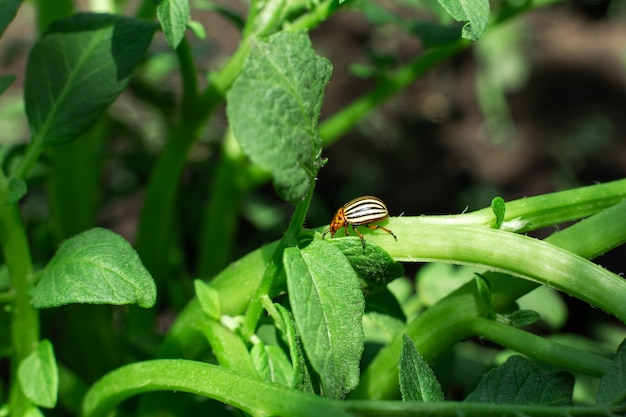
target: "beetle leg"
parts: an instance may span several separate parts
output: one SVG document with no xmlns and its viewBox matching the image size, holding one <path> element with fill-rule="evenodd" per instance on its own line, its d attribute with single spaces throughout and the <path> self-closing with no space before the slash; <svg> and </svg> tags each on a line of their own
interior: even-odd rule
<svg viewBox="0 0 626 417">
<path fill-rule="evenodd" d="M 357 230 L 355 225 L 352 225 L 353 229 L 357 235 L 360 239 L 361 240 L 363 249 L 365 249 L 365 240 L 363 235 Z"/>
<path fill-rule="evenodd" d="M 394 238 L 397 242 L 397 238 L 395 234 L 390 230 L 377 224 L 371 224 L 366 226 L 371 229 L 381 229 L 385 231 L 394 237 Z"/>
</svg>

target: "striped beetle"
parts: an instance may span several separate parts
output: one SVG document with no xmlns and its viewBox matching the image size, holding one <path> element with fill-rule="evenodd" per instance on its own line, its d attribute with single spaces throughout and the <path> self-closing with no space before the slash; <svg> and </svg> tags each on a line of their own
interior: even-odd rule
<svg viewBox="0 0 626 417">
<path fill-rule="evenodd" d="M 378 198 L 373 196 L 363 196 L 352 200 L 337 210 L 329 226 L 329 229 L 321 237 L 324 238 L 326 234 L 330 232 L 332 238 L 341 227 L 344 227 L 346 236 L 349 235 L 348 230 L 348 225 L 351 225 L 356 234 L 361 240 L 363 248 L 365 248 L 365 241 L 363 236 L 356 228 L 356 226 L 364 225 L 371 229 L 381 229 L 393 236 L 397 240 L 395 234 L 390 230 L 381 226 L 372 223 L 383 220 L 389 217 L 387 208 L 384 202 Z"/>
</svg>

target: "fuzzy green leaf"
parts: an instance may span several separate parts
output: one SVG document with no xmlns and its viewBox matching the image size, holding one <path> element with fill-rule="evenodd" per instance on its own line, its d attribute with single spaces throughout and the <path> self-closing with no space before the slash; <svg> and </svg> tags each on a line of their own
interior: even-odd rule
<svg viewBox="0 0 626 417">
<path fill-rule="evenodd" d="M 514 327 L 522 327 L 530 325 L 535 323 L 541 319 L 540 315 L 536 311 L 530 310 L 517 310 L 512 313 L 506 317 L 508 320 L 510 325 Z"/>
<path fill-rule="evenodd" d="M 412 339 L 407 335 L 403 333 L 403 341 L 399 364 L 399 384 L 403 401 L 418 401 L 422 402 L 437 401 L 444 401 L 444 396 L 441 387 L 434 373 L 424 358 L 419 353 Z"/>
<path fill-rule="evenodd" d="M 618 348 L 617 354 L 612 363 L 600 380 L 596 401 L 597 405 L 618 405 L 626 403 L 626 341 L 623 341 Z"/>
<path fill-rule="evenodd" d="M 219 364 L 227 368 L 243 372 L 251 375 L 255 375 L 256 371 L 246 344 L 240 335 L 216 321 L 210 319 L 202 322 L 200 327 L 208 341 Z"/>
<path fill-rule="evenodd" d="M 340 239 L 330 239 L 329 242 L 342 251 L 362 281 L 362 286 L 365 293 L 375 292 L 384 288 L 388 283 L 397 278 L 403 276 L 404 269 L 401 263 L 395 261 L 388 253 L 378 246 L 369 243 L 363 248 L 359 239 L 354 237 L 348 237 Z"/>
<path fill-rule="evenodd" d="M 124 238 L 106 229 L 94 228 L 73 237 L 63 242 L 45 269 L 41 278 L 34 290 L 32 302 L 35 307 L 40 308 L 52 307 L 75 303 L 109 304 L 118 305 L 135 303 L 144 308 L 150 308 L 156 302 L 156 286 L 151 276 L 141 262 L 136 252 Z"/>
<path fill-rule="evenodd" d="M 261 343 L 256 343 L 251 350 L 251 355 L 252 361 L 259 375 L 266 380 L 274 382 L 291 387 L 293 382 L 293 370 L 290 362 L 284 352 L 278 346 L 268 345 Z"/>
<path fill-rule="evenodd" d="M 462 34 L 463 38 L 469 39 L 475 41 L 479 39 L 485 31 L 490 16 L 489 0 L 438 0 L 440 5 L 457 21 L 469 22 L 463 28 Z"/>
<path fill-rule="evenodd" d="M 88 130 L 125 87 L 132 72 L 142 59 L 151 41 L 156 25 L 152 22 L 115 15 L 88 13 L 80 13 L 53 23 L 48 31 L 37 43 L 32 50 L 27 65 L 24 92 L 26 109 L 32 136 L 46 146 L 68 143 Z"/>
<path fill-rule="evenodd" d="M 203 311 L 211 318 L 215 320 L 219 320 L 221 315 L 221 309 L 219 292 L 201 280 L 194 280 L 194 285 L 196 297 L 197 297 Z"/>
<path fill-rule="evenodd" d="M 489 283 L 483 275 L 478 273 L 474 273 L 474 276 L 478 295 L 483 304 L 487 310 L 487 317 L 492 319 L 496 317 L 496 314 L 493 308 L 492 301 L 492 291 Z"/>
<path fill-rule="evenodd" d="M 476 389 L 464 400 L 470 402 L 504 404 L 563 406 L 571 405 L 574 380 L 573 376 L 567 372 L 548 373 L 522 356 L 512 356 L 502 365 L 490 371 L 484 375 Z"/>
<path fill-rule="evenodd" d="M 282 331 L 282 339 L 289 347 L 289 355 L 291 358 L 293 372 L 292 383 L 292 387 L 305 392 L 314 393 L 313 385 L 311 379 L 302 348 L 301 340 L 297 334 L 294 320 L 292 315 L 286 308 L 279 304 L 274 305 L 280 317 L 280 323 L 277 323 L 277 327 Z"/>
<path fill-rule="evenodd" d="M 56 406 L 59 383 L 59 377 L 58 370 L 52 344 L 49 340 L 42 340 L 37 346 L 35 350 L 20 363 L 18 370 L 18 377 L 22 390 L 28 399 L 38 406 L 48 408 L 52 408 Z"/>
<path fill-rule="evenodd" d="M 158 19 L 160 23 L 167 42 L 172 49 L 176 49 L 184 37 L 185 32 L 190 19 L 190 9 L 188 0 L 156 0 L 157 5 L 156 10 Z"/>
<path fill-rule="evenodd" d="M 506 206 L 503 197 L 495 197 L 491 203 L 491 208 L 496 218 L 495 226 L 499 229 L 503 223 L 506 209 Z"/>
<path fill-rule="evenodd" d="M 321 165 L 321 140 L 318 130 L 318 119 L 323 96 L 323 90 L 330 76 L 331 66 L 327 60 L 316 55 L 305 32 L 280 32 L 264 40 L 251 40 L 250 51 L 240 75 L 227 95 L 227 114 L 234 133 L 243 150 L 253 162 L 272 174 L 274 185 L 280 197 L 295 204 L 302 200 L 313 182 Z"/>
<path fill-rule="evenodd" d="M 343 254 L 331 244 L 315 239 L 305 249 L 287 248 L 284 253 L 284 264 L 287 280 L 289 299 L 297 327 L 310 363 L 320 376 L 324 395 L 331 398 L 342 398 L 358 384 L 360 360 L 364 345 L 362 322 L 364 310 L 364 301 L 357 275 Z"/>
</svg>

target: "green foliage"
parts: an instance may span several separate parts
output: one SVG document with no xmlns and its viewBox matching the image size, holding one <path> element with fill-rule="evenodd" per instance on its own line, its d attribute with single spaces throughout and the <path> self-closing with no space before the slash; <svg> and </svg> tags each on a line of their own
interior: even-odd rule
<svg viewBox="0 0 626 417">
<path fill-rule="evenodd" d="M 303 345 L 312 366 L 320 376 L 324 396 L 332 398 L 341 398 L 357 386 L 358 380 L 360 359 L 363 348 L 363 330 L 361 324 L 364 307 L 364 301 L 357 276 L 345 257 L 339 250 L 326 242 L 314 241 L 304 249 L 292 248 L 285 250 L 284 261 L 289 297 L 297 328 L 302 339 Z"/>
<path fill-rule="evenodd" d="M 359 238 L 348 238 L 344 239 L 333 239 L 329 242 L 341 251 L 348 260 L 351 266 L 358 275 L 361 281 L 362 289 L 366 295 L 385 289 L 387 284 L 395 279 L 403 276 L 404 269 L 401 263 L 394 261 L 385 250 L 376 245 L 369 244 L 362 248 Z"/>
<path fill-rule="evenodd" d="M 215 320 L 219 320 L 221 313 L 221 309 L 218 291 L 214 289 L 201 280 L 194 280 L 195 294 L 204 312 L 211 318 Z"/>
<path fill-rule="evenodd" d="M 251 50 L 246 60 L 241 74 L 230 90 L 227 97 L 229 122 L 244 152 L 258 165 L 271 173 L 278 194 L 286 200 L 296 204 L 304 199 L 321 165 L 321 140 L 318 130 L 318 119 L 323 97 L 323 89 L 330 77 L 331 65 L 327 60 L 315 54 L 305 32 L 280 32 L 264 40 L 251 40 Z"/>
<path fill-rule="evenodd" d="M 164 34 L 167 41 L 172 49 L 176 49 L 184 38 L 186 29 L 190 19 L 190 8 L 188 0 L 161 0 L 157 2 L 156 12 Z"/>
<path fill-rule="evenodd" d="M 117 305 L 135 303 L 142 307 L 148 308 L 154 305 L 156 298 L 156 288 L 150 275 L 129 243 L 120 236 L 106 229 L 95 228 L 74 236 L 63 243 L 48 264 L 39 282 L 34 290 L 32 304 L 38 308 L 54 307 L 73 303 L 112 304 Z"/>
<path fill-rule="evenodd" d="M 496 103 L 481 102 L 483 110 L 506 114 L 506 89 L 522 76 L 484 81 L 510 56 L 502 45 L 516 45 L 522 37 L 511 31 L 497 32 L 506 22 L 536 6 L 527 1 L 490 3 L 486 0 L 434 0 L 391 7 L 385 2 L 282 0 L 252 0 L 246 13 L 229 5 L 176 0 L 140 1 L 135 18 L 121 14 L 129 2 L 109 2 L 109 13 L 72 12 L 73 2 L 31 2 L 41 33 L 30 49 L 24 76 L 0 75 L 0 95 L 12 95 L 23 78 L 23 113 L 31 137 L 25 147 L 5 128 L 0 149 L 0 244 L 2 249 L 0 355 L 12 371 L 0 392 L 3 413 L 21 417 L 41 414 L 94 416 L 123 415 L 379 416 L 394 415 L 473 416 L 622 415 L 626 412 L 625 341 L 612 360 L 606 358 L 626 336 L 622 328 L 610 339 L 594 335 L 579 336 L 585 342 L 571 345 L 557 338 L 569 313 L 557 290 L 626 322 L 626 280 L 590 260 L 626 242 L 626 179 L 510 201 L 495 196 L 488 208 L 460 214 L 390 217 L 385 223 L 398 238 L 362 227 L 367 245 L 351 235 L 322 240 L 327 225 L 305 230 L 319 217 L 315 186 L 325 164 L 323 148 L 337 141 L 391 97 L 404 91 L 424 74 L 476 42 L 484 73 L 477 76 L 481 98 L 495 97 Z M 336 80 L 352 77 L 340 71 L 351 66 L 372 86 L 370 92 L 356 89 L 343 109 L 329 105 L 322 123 L 319 119 L 333 64 L 325 51 L 309 33 L 346 6 L 374 27 L 397 27 L 422 46 L 417 56 L 370 51 L 368 63 L 338 60 Z M 207 64 L 199 58 L 213 39 L 191 16 L 201 7 L 231 22 L 240 44 L 223 62 Z M 584 396 L 597 404 L 582 406 L 573 389 L 573 376 L 599 379 L 598 389 Z M 22 1 L 0 0 L 0 35 L 15 17 Z M 141 211 L 123 204 L 123 219 L 110 218 L 111 206 L 131 195 L 144 195 Z M 520 354 L 492 369 L 495 345 Z M 479 338 L 490 345 L 467 343 L 482 353 L 467 359 L 457 344 Z M 270 182 L 287 205 L 277 207 L 261 186 Z M 572 223 L 542 240 L 526 233 Z M 363 142 L 347 156 L 356 158 L 373 147 Z M 331 192 L 342 196 L 349 187 L 334 183 Z M 455 378 L 481 382 L 458 389 Z M 363 184 L 378 173 L 356 172 Z M 450 386 L 466 401 L 448 400 Z M 413 279 L 405 276 L 417 264 L 424 264 Z M 495 42 L 503 32 L 516 42 Z M 167 45 L 153 34 L 160 25 Z M 140 399 L 117 408 L 123 400 L 140 395 Z M 175 391 L 177 395 L 150 395 L 157 391 Z M 533 362 L 549 364 L 550 374 Z M 244 228 L 240 216 L 251 221 Z"/>
<path fill-rule="evenodd" d="M 250 351 L 251 357 L 258 374 L 265 380 L 278 383 L 289 387 L 293 386 L 293 369 L 290 362 L 285 353 L 280 347 L 276 346 L 266 345 L 262 343 L 256 343 Z"/>
<path fill-rule="evenodd" d="M 21 362 L 18 371 L 18 376 L 20 384 L 25 395 L 36 405 L 47 408 L 53 408 L 57 402 L 57 394 L 59 387 L 59 375 L 52 345 L 49 340 L 42 340 L 33 352 Z"/>
<path fill-rule="evenodd" d="M 495 197 L 491 203 L 491 207 L 493 211 L 496 218 L 495 224 L 496 228 L 500 228 L 504 219 L 505 213 L 505 208 L 506 206 L 504 200 L 500 197 Z"/>
<path fill-rule="evenodd" d="M 600 380 L 596 401 L 597 405 L 620 405 L 626 403 L 626 374 L 625 370 L 626 364 L 626 342 L 622 342 L 619 347 L 616 355 L 610 366 Z"/>
<path fill-rule="evenodd" d="M 487 373 L 473 392 L 464 401 L 485 403 L 506 404 L 546 405 L 553 406 L 565 406 L 571 404 L 574 379 L 571 374 L 561 372 L 551 374 L 544 371 L 526 359 L 520 356 L 512 356 L 501 366 Z"/>
<path fill-rule="evenodd" d="M 477 291 L 479 298 L 481 302 L 484 306 L 487 311 L 486 315 L 488 318 L 493 319 L 495 318 L 495 312 L 492 305 L 492 292 L 489 283 L 482 274 L 474 273 Z"/>
<path fill-rule="evenodd" d="M 467 22 L 463 29 L 463 37 L 470 40 L 475 41 L 479 39 L 486 29 L 489 17 L 489 0 L 438 0 L 440 4 L 455 20 Z"/>
<path fill-rule="evenodd" d="M 26 112 L 28 116 L 34 146 L 47 146 L 67 143 L 74 140 L 88 130 L 126 86 L 128 80 L 150 43 L 155 27 L 153 23 L 116 15 L 90 14 L 76 14 L 66 20 L 54 23 L 34 47 L 28 61 L 24 91 Z"/>
<path fill-rule="evenodd" d="M 403 401 L 444 401 L 444 395 L 434 373 L 424 358 L 419 353 L 412 340 L 405 334 L 403 334 L 403 343 L 399 361 L 399 385 Z"/>
</svg>

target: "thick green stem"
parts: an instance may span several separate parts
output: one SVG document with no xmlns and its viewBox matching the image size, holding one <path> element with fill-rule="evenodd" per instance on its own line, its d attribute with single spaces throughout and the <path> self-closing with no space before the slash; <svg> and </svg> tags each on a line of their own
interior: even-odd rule
<svg viewBox="0 0 626 417">
<path fill-rule="evenodd" d="M 470 282 L 431 307 L 407 326 L 405 331 L 414 341 L 421 354 L 428 360 L 432 360 L 468 335 L 466 329 L 459 327 L 459 323 L 485 315 L 485 309 L 478 296 L 474 282 Z M 601 267 L 585 264 L 590 275 L 576 275 L 581 271 L 572 270 L 566 259 L 573 256 L 567 252 L 553 256 L 541 252 L 535 254 L 533 260 L 517 257 L 529 249 L 523 245 L 511 247 L 511 263 L 520 262 L 519 267 L 528 271 L 546 266 L 544 278 L 549 279 L 555 273 L 573 274 L 574 279 L 566 284 L 565 292 L 575 293 L 595 305 L 601 304 L 611 311 L 615 306 L 622 311 L 623 299 L 626 294 L 626 282 L 621 278 L 609 273 L 605 282 L 605 272 Z M 626 241 L 626 200 L 547 238 L 541 245 L 551 252 L 557 245 L 564 250 L 578 251 L 577 256 L 590 257 Z M 356 398 L 384 399 L 397 397 L 398 393 L 397 362 L 401 347 L 401 338 L 397 337 L 393 342 L 383 348 L 363 373 L 360 385 L 352 395 Z M 507 274 L 486 273 L 491 285 L 493 297 L 493 307 L 497 310 L 507 306 L 523 295 L 538 287 L 535 282 L 517 279 Z M 422 261 L 434 256 L 436 260 L 458 263 L 465 260 L 456 258 L 455 243 L 448 253 L 431 253 L 427 243 L 426 253 L 419 246 L 415 246 L 412 260 Z M 476 242 L 461 231 L 457 237 L 464 239 L 467 246 L 473 246 Z M 429 229 L 413 224 L 409 236 Z M 592 235 L 602 235 L 602 238 L 586 240 L 587 245 L 580 245 L 579 240 Z M 390 243 L 380 240 L 381 245 L 394 254 L 394 242 Z M 495 259 L 499 259 L 500 241 L 493 241 Z M 394 228 L 400 242 L 404 231 Z M 406 218 L 390 220 L 390 227 L 398 220 L 405 222 Z M 379 238 L 372 234 L 367 238 L 374 240 Z M 566 268 L 560 272 L 551 268 Z M 421 243 L 413 238 L 413 244 Z M 508 272 L 515 272 L 515 266 Z M 623 317 L 623 312 L 615 313 Z M 516 236 L 523 239 L 529 239 L 522 236 Z"/>
<path fill-rule="evenodd" d="M 18 205 L 14 204 L 1 204 L 0 209 L 0 240 L 5 262 L 8 268 L 11 282 L 11 289 L 15 296 L 11 308 L 11 336 L 13 352 L 11 359 L 11 389 L 9 401 L 13 417 L 26 415 L 32 405 L 24 395 L 17 379 L 17 370 L 19 365 L 35 348 L 39 339 L 39 319 L 38 312 L 30 303 L 32 288 L 34 284 L 31 256 L 27 238 Z M 0 188 L 0 200 L 4 200 L 7 194 L 7 185 L 6 178 L 2 175 Z"/>
<path fill-rule="evenodd" d="M 533 358 L 556 365 L 562 368 L 591 375 L 599 378 L 605 373 L 612 362 L 607 358 L 564 345 L 505 324 L 489 319 L 477 317 L 457 324 L 460 328 L 465 328 L 469 336 L 478 336 Z"/>
<path fill-rule="evenodd" d="M 168 252 L 172 237 L 172 224 L 179 180 L 187 160 L 187 155 L 191 147 L 199 136 L 207 120 L 223 100 L 224 95 L 239 73 L 249 49 L 248 42 L 244 40 L 229 61 L 216 76 L 211 78 L 211 83 L 202 95 L 195 100 L 184 98 L 184 102 L 193 101 L 197 108 L 192 114 L 187 114 L 169 136 L 163 151 L 150 178 L 144 202 L 144 207 L 140 220 L 136 247 L 146 267 L 150 270 L 157 281 L 166 273 L 165 269 L 168 264 Z M 184 47 L 180 54 L 181 62 L 185 62 Z M 194 83 L 190 81 L 185 83 L 187 89 Z M 189 104 L 183 106 L 188 109 Z"/>
<path fill-rule="evenodd" d="M 210 194 L 204 209 L 204 213 L 200 231 L 197 275 L 205 278 L 211 278 L 226 266 L 230 257 L 237 234 L 240 201 L 252 185 L 247 174 L 249 170 L 249 163 L 238 145 L 230 129 L 224 141 L 221 154 L 217 162 L 217 166 L 210 189 Z"/>
<path fill-rule="evenodd" d="M 279 384 L 267 382 L 220 366 L 186 360 L 155 360 L 127 365 L 111 372 L 94 384 L 85 397 L 82 412 L 83 417 L 99 417 L 108 415 L 119 403 L 132 396 L 148 392 L 167 390 L 204 396 L 233 406 L 251 415 L 260 416 L 339 417 L 393 416 L 397 417 L 420 416 L 512 417 L 527 416 L 547 417 L 564 416 L 575 417 L 579 416 L 622 415 L 626 410 L 626 406 L 574 407 L 563 407 L 528 405 L 508 405 L 456 402 L 349 401 L 334 400 L 302 392 Z"/>
<path fill-rule="evenodd" d="M 131 396 L 146 392 L 162 390 L 193 393 L 215 399 L 245 411 L 251 415 L 317 417 L 326 416 L 349 417 L 349 414 L 342 410 L 341 403 L 301 392 L 278 384 L 266 382 L 246 374 L 218 366 L 185 360 L 155 360 L 127 365 L 106 375 L 93 386 L 85 397 L 83 408 L 83 417 L 97 417 L 107 415 L 118 403 Z"/>
</svg>

